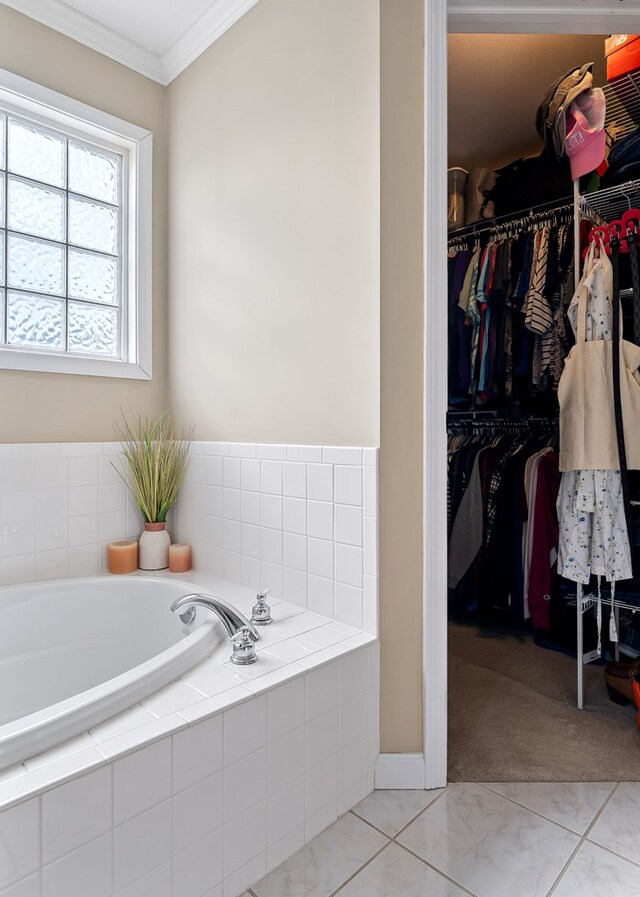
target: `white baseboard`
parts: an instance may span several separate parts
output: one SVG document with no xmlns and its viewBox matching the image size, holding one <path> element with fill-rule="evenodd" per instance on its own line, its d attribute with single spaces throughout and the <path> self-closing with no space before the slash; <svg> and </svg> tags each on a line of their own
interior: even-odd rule
<svg viewBox="0 0 640 897">
<path fill-rule="evenodd" d="M 388 790 L 393 789 L 404 790 L 415 789 L 420 790 L 425 788 L 425 762 L 423 753 L 387 753 L 378 755 L 375 767 L 375 788 L 379 790 Z"/>
</svg>

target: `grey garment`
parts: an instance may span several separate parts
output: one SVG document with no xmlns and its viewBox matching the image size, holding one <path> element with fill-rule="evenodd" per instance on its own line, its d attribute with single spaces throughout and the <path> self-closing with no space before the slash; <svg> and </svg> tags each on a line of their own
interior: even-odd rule
<svg viewBox="0 0 640 897">
<path fill-rule="evenodd" d="M 529 290 L 526 297 L 523 309 L 525 316 L 525 326 L 532 332 L 542 335 L 549 330 L 553 322 L 553 314 L 548 300 L 544 293 L 547 277 L 550 232 L 550 228 L 545 228 L 536 235 L 535 244 L 535 255 Z"/>
<path fill-rule="evenodd" d="M 469 481 L 454 521 L 449 542 L 448 559 L 448 588 L 455 589 L 475 559 L 482 545 L 483 533 L 483 510 L 482 493 L 479 463 L 482 457 L 491 446 L 479 450 L 475 459 Z"/>
</svg>

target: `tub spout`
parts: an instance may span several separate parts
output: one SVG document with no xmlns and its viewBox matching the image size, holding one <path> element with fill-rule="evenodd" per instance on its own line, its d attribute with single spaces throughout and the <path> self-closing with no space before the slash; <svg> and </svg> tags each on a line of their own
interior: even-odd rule
<svg viewBox="0 0 640 897">
<path fill-rule="evenodd" d="M 258 631 L 238 610 L 219 597 L 206 594 L 194 593 L 185 595 L 173 602 L 170 608 L 172 612 L 178 612 L 183 608 L 189 608 L 180 615 L 181 620 L 187 624 L 193 621 L 195 614 L 195 605 L 202 606 L 215 613 L 222 623 L 233 644 L 233 654 L 231 659 L 234 663 L 245 664 L 254 662 L 258 659 L 252 644 L 261 638 Z"/>
</svg>

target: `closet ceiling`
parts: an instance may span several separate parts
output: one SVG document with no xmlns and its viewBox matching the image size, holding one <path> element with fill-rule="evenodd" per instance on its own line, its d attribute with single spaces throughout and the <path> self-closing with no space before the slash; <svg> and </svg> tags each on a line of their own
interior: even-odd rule
<svg viewBox="0 0 640 897">
<path fill-rule="evenodd" d="M 535 128 L 536 110 L 549 85 L 572 66 L 594 60 L 594 85 L 605 83 L 604 36 L 546 35 L 456 34 L 449 36 L 449 164 L 469 168 L 477 166 L 496 168 L 516 158 L 540 152 L 542 145 Z"/>
</svg>

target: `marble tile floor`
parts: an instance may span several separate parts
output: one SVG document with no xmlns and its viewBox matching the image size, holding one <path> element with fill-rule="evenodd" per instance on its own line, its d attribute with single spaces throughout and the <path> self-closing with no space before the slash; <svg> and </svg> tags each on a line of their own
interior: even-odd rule
<svg viewBox="0 0 640 897">
<path fill-rule="evenodd" d="M 244 897 L 466 897 L 629 897 L 640 893 L 640 783 L 529 783 L 489 784 L 457 783 L 435 791 L 375 791 L 245 893 Z"/>
</svg>

